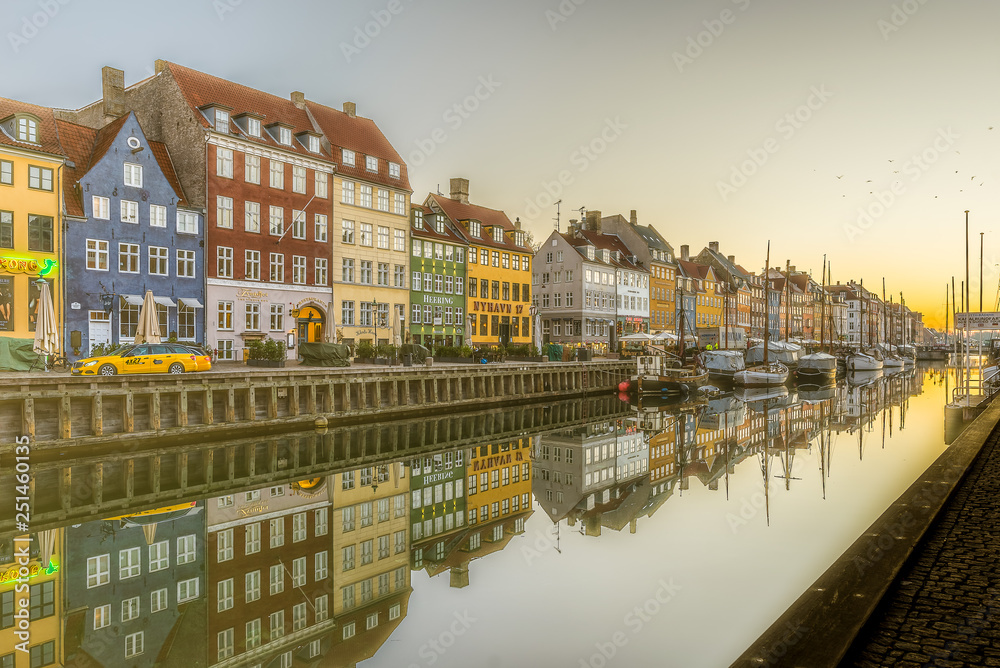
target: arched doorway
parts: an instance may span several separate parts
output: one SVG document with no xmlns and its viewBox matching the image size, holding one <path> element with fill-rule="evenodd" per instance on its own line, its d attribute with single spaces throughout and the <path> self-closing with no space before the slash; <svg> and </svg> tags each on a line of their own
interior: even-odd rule
<svg viewBox="0 0 1000 668">
<path fill-rule="evenodd" d="M 325 322 L 325 315 L 319 308 L 312 306 L 305 306 L 299 309 L 298 315 L 296 320 L 297 326 L 297 336 L 299 342 L 305 342 L 314 343 L 323 341 Z"/>
</svg>

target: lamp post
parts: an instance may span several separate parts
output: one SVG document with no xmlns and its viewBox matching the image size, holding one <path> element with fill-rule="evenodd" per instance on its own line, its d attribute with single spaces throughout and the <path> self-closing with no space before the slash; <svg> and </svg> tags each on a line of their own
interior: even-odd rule
<svg viewBox="0 0 1000 668">
<path fill-rule="evenodd" d="M 373 298 L 372 305 L 372 319 L 375 354 L 376 359 L 377 357 L 377 352 L 378 340 L 377 336 L 378 320 L 378 305 L 377 298 Z"/>
</svg>

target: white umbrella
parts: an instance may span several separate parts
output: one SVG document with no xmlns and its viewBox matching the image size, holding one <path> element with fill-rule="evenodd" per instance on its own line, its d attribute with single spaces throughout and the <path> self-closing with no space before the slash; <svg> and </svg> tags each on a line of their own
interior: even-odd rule
<svg viewBox="0 0 1000 668">
<path fill-rule="evenodd" d="M 401 346 L 401 334 L 400 319 L 398 309 L 394 309 L 392 325 L 392 332 L 394 344 L 397 347 Z"/>
<path fill-rule="evenodd" d="M 677 342 L 679 339 L 679 337 L 669 332 L 661 332 L 652 336 L 655 341 L 664 341 Z"/>
<path fill-rule="evenodd" d="M 157 343 L 161 342 L 156 304 L 151 290 L 147 290 L 143 303 L 140 309 L 138 325 L 134 341 L 136 344 L 143 343 Z"/>
<path fill-rule="evenodd" d="M 33 345 L 33 351 L 44 356 L 56 354 L 59 348 L 59 341 L 53 302 L 48 282 L 40 278 L 37 283 L 39 287 L 39 297 L 37 307 L 35 335 Z"/>
<path fill-rule="evenodd" d="M 334 301 L 328 302 L 327 317 L 329 324 L 326 333 L 326 338 L 329 343 L 338 343 L 337 333 L 335 319 L 333 316 L 334 310 Z"/>
<path fill-rule="evenodd" d="M 644 332 L 638 332 L 620 337 L 620 340 L 625 341 L 651 341 L 655 338 Z"/>
</svg>

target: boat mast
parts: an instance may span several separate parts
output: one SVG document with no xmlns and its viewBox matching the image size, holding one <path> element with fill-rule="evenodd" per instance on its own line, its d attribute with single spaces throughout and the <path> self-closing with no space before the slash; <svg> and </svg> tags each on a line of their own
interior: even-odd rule
<svg viewBox="0 0 1000 668">
<path fill-rule="evenodd" d="M 790 342 L 790 323 L 791 319 L 790 288 L 790 260 L 786 260 L 785 291 L 785 313 L 786 317 L 785 338 L 785 342 Z"/>
<path fill-rule="evenodd" d="M 821 308 L 821 328 L 820 351 L 822 351 L 825 337 L 825 315 L 826 285 L 826 256 L 824 253 L 824 260 L 822 276 Z"/>
<path fill-rule="evenodd" d="M 769 363 L 769 354 L 768 356 L 769 341 L 769 262 L 770 242 L 768 240 L 767 249 L 765 271 L 765 324 L 764 347 L 764 362 L 765 368 Z"/>
</svg>

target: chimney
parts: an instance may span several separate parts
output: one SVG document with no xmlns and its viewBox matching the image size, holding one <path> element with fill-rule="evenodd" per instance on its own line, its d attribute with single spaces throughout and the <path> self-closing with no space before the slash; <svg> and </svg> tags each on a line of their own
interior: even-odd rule
<svg viewBox="0 0 1000 668">
<path fill-rule="evenodd" d="M 305 96 L 303 92 L 295 91 L 291 93 L 290 98 L 292 102 L 297 108 L 301 109 L 305 109 Z"/>
<path fill-rule="evenodd" d="M 689 261 L 690 258 L 689 253 L 689 245 L 680 245 L 681 259 L 684 261 Z"/>
<path fill-rule="evenodd" d="M 156 59 L 154 63 L 154 70 L 156 75 L 158 75 L 167 69 L 167 65 L 168 61 L 160 59 Z"/>
<path fill-rule="evenodd" d="M 729 255 L 727 259 L 730 264 L 735 266 L 735 256 L 733 255 Z"/>
<path fill-rule="evenodd" d="M 790 265 L 788 269 L 790 275 L 791 274 L 795 274 L 796 272 L 796 268 L 794 265 Z"/>
<path fill-rule="evenodd" d="M 517 230 L 521 230 L 521 222 L 519 218 L 520 217 L 517 217 L 514 224 L 514 229 Z"/>
<path fill-rule="evenodd" d="M 594 231 L 601 234 L 601 217 L 602 219 L 601 211 L 595 209 L 595 211 L 586 211 L 586 221 L 584 227 L 585 229 Z"/>
<path fill-rule="evenodd" d="M 105 117 L 118 118 L 126 112 L 124 89 L 124 71 L 107 66 L 102 69 L 103 102 Z"/>
<path fill-rule="evenodd" d="M 460 202 L 464 204 L 469 204 L 469 180 L 464 178 L 452 178 L 450 181 L 450 199 Z"/>
<path fill-rule="evenodd" d="M 709 243 L 709 249 L 715 252 L 719 252 L 719 242 L 715 241 L 713 241 Z"/>
<path fill-rule="evenodd" d="M 356 104 L 353 102 L 345 102 L 343 105 L 343 112 L 352 118 L 356 118 Z"/>
<path fill-rule="evenodd" d="M 635 210 L 631 210 L 630 215 L 630 223 L 633 225 L 637 225 L 637 211 Z"/>
</svg>

